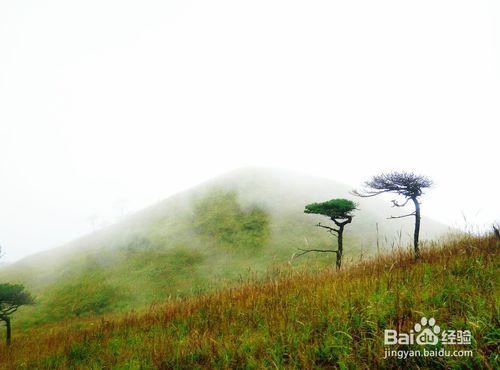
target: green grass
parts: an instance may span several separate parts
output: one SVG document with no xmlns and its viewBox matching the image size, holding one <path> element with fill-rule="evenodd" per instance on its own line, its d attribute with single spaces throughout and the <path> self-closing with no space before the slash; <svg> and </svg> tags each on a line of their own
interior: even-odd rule
<svg viewBox="0 0 500 370">
<path fill-rule="evenodd" d="M 39 326 L 23 333 L 15 332 L 14 343 L 10 348 L 0 345 L 0 365 L 6 368 L 35 369 L 90 369 L 111 368 L 115 369 L 278 368 L 471 368 L 499 368 L 499 360 L 499 242 L 492 237 L 465 236 L 423 247 L 422 260 L 415 262 L 409 250 L 398 250 L 393 253 L 351 264 L 339 272 L 329 268 L 312 271 L 284 266 L 264 279 L 256 278 L 233 287 L 182 299 L 169 299 L 144 311 L 65 320 L 55 324 Z M 434 317 L 442 329 L 471 330 L 473 338 L 472 345 L 466 348 L 473 350 L 473 357 L 417 357 L 404 360 L 392 357 L 384 360 L 383 330 L 387 329 L 410 330 L 422 316 Z"/>
<path fill-rule="evenodd" d="M 193 224 L 195 231 L 205 239 L 205 242 L 212 242 L 219 248 L 224 247 L 230 252 L 253 252 L 257 251 L 266 244 L 270 233 L 270 216 L 262 209 L 255 206 L 245 210 L 239 203 L 236 192 L 229 192 L 220 190 L 216 190 L 197 200 L 194 205 Z"/>
</svg>

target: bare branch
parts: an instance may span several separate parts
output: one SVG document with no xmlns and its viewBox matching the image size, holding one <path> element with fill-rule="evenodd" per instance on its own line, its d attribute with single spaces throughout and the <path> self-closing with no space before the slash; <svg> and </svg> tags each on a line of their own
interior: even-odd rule
<svg viewBox="0 0 500 370">
<path fill-rule="evenodd" d="M 340 231 L 338 230 L 328 226 L 323 225 L 320 223 L 319 223 L 315 226 L 319 227 L 324 228 L 328 230 L 329 230 L 329 232 L 333 234 L 333 232 L 337 233 Z"/>
<path fill-rule="evenodd" d="M 303 249 L 299 248 L 300 253 L 294 253 L 292 257 L 292 259 L 296 258 L 308 253 L 313 252 L 319 252 L 334 253 L 338 253 L 338 251 L 336 250 L 330 250 L 312 249 Z"/>
<path fill-rule="evenodd" d="M 10 309 L 6 310 L 2 312 L 5 315 L 10 315 L 15 312 L 17 311 L 18 307 L 13 307 Z"/>
<path fill-rule="evenodd" d="M 366 198 L 367 197 L 373 197 L 380 194 L 390 192 L 391 190 L 372 191 L 368 190 L 359 191 L 355 189 L 351 191 L 350 190 L 350 194 L 357 196 Z"/>
<path fill-rule="evenodd" d="M 344 218 L 342 218 L 346 220 L 342 222 L 340 222 L 335 218 L 331 218 L 332 221 L 340 228 L 346 225 L 347 224 L 352 222 L 352 218 L 353 217 L 349 216 Z"/>
<path fill-rule="evenodd" d="M 412 212 L 412 213 L 400 216 L 391 216 L 386 219 L 397 219 L 411 216 L 415 216 L 416 215 L 415 212 Z"/>
<path fill-rule="evenodd" d="M 405 203 L 401 203 L 401 204 L 396 201 L 398 200 L 392 200 L 391 202 L 393 203 L 393 207 L 404 207 L 411 199 L 412 198 L 408 198 L 403 202 Z"/>
</svg>

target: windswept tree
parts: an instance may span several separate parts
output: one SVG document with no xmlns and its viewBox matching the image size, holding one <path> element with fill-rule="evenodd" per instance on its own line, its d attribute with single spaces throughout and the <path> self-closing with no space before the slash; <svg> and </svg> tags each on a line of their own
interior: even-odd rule
<svg viewBox="0 0 500 370">
<path fill-rule="evenodd" d="M 3 283 L 5 284 L 0 284 L 0 320 L 5 322 L 6 328 L 6 344 L 10 346 L 11 340 L 11 322 L 10 316 L 20 307 L 24 305 L 29 305 L 34 304 L 34 300 L 30 294 L 26 291 L 23 285 L 19 285 L 9 284 Z"/>
<path fill-rule="evenodd" d="M 336 253 L 336 265 L 337 269 L 340 269 L 342 261 L 343 247 L 343 234 L 345 225 L 352 223 L 353 213 L 357 208 L 357 204 L 350 200 L 346 199 L 333 199 L 328 201 L 320 203 L 313 203 L 306 206 L 304 211 L 305 213 L 322 215 L 328 217 L 335 224 L 337 228 L 318 223 L 316 226 L 326 229 L 330 233 L 337 236 L 338 246 L 337 250 L 329 249 L 330 250 L 316 249 L 298 249 L 301 251 L 294 256 L 300 256 L 310 252 L 327 252 Z"/>
<path fill-rule="evenodd" d="M 402 202 L 398 202 L 398 200 L 392 200 L 393 207 L 405 207 L 410 201 L 414 203 L 415 210 L 411 213 L 399 216 L 390 216 L 389 219 L 409 217 L 415 217 L 414 236 L 414 251 L 416 260 L 420 257 L 419 242 L 420 225 L 421 219 L 421 214 L 419 198 L 423 194 L 423 190 L 432 186 L 432 180 L 428 177 L 407 172 L 392 172 L 385 173 L 375 176 L 370 180 L 365 182 L 363 190 L 354 190 L 353 194 L 363 197 L 371 197 L 385 193 L 394 193 L 404 198 Z"/>
</svg>

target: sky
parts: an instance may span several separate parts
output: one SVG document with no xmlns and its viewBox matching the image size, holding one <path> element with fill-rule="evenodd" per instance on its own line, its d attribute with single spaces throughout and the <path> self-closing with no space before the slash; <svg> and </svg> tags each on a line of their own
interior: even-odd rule
<svg viewBox="0 0 500 370">
<path fill-rule="evenodd" d="M 369 1 L 260 1 L 183 0 L 159 1 L 90 0 L 86 1 L 4 0 L 0 2 L 0 244 L 4 251 L 3 261 L 14 261 L 34 252 L 57 246 L 113 222 L 128 214 L 219 174 L 243 166 L 275 166 L 324 177 L 356 186 L 379 171 L 410 170 L 430 176 L 436 184 L 423 199 L 423 212 L 430 217 L 453 226 L 476 225 L 483 227 L 500 220 L 499 170 L 500 114 L 500 2 L 493 0 Z"/>
</svg>

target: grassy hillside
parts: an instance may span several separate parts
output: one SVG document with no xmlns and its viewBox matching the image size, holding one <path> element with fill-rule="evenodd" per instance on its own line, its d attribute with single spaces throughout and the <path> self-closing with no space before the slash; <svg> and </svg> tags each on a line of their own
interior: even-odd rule
<svg viewBox="0 0 500 370">
<path fill-rule="evenodd" d="M 330 248 L 335 241 L 329 234 L 314 226 L 322 217 L 303 214 L 304 204 L 336 197 L 349 197 L 349 187 L 328 180 L 268 169 L 245 169 L 222 176 L 137 213 L 120 223 L 86 236 L 57 249 L 37 254 L 8 267 L 0 269 L 0 282 L 23 283 L 36 296 L 38 304 L 20 312 L 14 324 L 17 329 L 68 318 L 75 318 L 138 308 L 173 297 L 184 297 L 198 294 L 236 283 L 240 279 L 255 274 L 261 274 L 272 268 L 287 263 L 298 247 Z M 390 248 L 404 243 L 411 231 L 411 220 L 385 220 L 393 210 L 385 199 L 359 199 L 361 209 L 345 231 L 345 260 L 375 251 L 378 223 L 380 248 Z M 293 266 L 310 265 L 326 266 L 333 263 L 333 255 L 317 255 L 293 261 Z M 438 236 L 448 230 L 442 225 L 423 219 L 422 238 Z"/>
<path fill-rule="evenodd" d="M 500 366 L 498 347 L 500 338 L 499 317 L 499 242 L 492 237 L 468 236 L 424 248 L 421 261 L 415 263 L 407 249 L 352 264 L 340 272 L 328 268 L 315 272 L 285 268 L 263 280 L 242 282 L 238 287 L 180 300 L 171 299 L 146 311 L 66 321 L 56 325 L 44 326 L 15 335 L 13 347 L 0 346 L 0 364 L 2 368 L 40 369 L 93 368 L 135 369 L 210 368 L 378 368 L 496 368 Z M 473 343 L 465 348 L 473 351 L 473 357 L 414 357 L 406 359 L 384 358 L 383 331 L 387 329 L 410 330 L 422 316 L 434 317 L 442 329 L 471 330 Z"/>
</svg>

